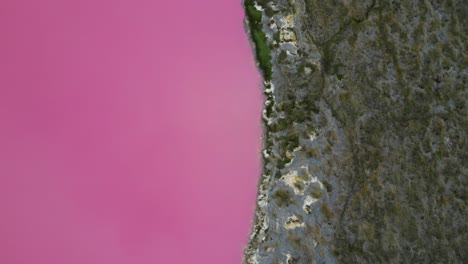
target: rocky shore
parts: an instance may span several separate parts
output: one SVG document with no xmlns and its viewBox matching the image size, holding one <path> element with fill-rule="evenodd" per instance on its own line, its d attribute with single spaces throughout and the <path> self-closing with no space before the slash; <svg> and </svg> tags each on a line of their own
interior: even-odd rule
<svg viewBox="0 0 468 264">
<path fill-rule="evenodd" d="M 468 31 L 468 5 L 463 1 L 281 0 L 245 0 L 243 4 L 246 11 L 245 27 L 251 41 L 264 82 L 265 106 L 263 113 L 264 130 L 263 143 L 263 171 L 259 180 L 257 207 L 250 238 L 245 250 L 243 263 L 463 263 L 468 261 L 468 210 L 467 206 L 468 182 L 468 113 L 467 109 L 468 67 L 467 41 Z"/>
</svg>

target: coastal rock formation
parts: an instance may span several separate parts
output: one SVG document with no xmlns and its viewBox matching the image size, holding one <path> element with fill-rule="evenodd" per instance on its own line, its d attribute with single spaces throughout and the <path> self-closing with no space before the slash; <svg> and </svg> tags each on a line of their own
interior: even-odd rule
<svg viewBox="0 0 468 264">
<path fill-rule="evenodd" d="M 263 150 L 263 171 L 260 179 L 256 213 L 250 238 L 245 250 L 244 263 L 292 264 L 299 263 L 468 263 L 468 141 L 467 137 L 468 125 L 467 94 L 468 88 L 468 2 L 463 0 L 394 1 L 390 0 L 244 0 L 247 32 L 251 38 L 259 68 L 264 78 L 265 94 Z"/>
</svg>

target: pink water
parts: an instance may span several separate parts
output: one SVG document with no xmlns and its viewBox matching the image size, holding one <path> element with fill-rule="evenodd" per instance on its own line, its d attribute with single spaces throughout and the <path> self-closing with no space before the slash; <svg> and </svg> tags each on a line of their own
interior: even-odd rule
<svg viewBox="0 0 468 264">
<path fill-rule="evenodd" d="M 240 0 L 189 0 L 177 1 L 155 0 L 2 0 L 0 11 L 0 264 L 164 264 L 168 263 L 239 264 L 247 237 L 255 203 L 256 182 L 259 172 L 260 121 L 261 95 L 258 76 L 242 25 L 243 13 Z"/>
</svg>

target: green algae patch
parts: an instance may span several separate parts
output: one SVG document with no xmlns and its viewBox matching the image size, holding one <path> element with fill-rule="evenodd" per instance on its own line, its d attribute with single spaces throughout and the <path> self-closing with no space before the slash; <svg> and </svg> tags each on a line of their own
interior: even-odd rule
<svg viewBox="0 0 468 264">
<path fill-rule="evenodd" d="M 244 6 L 250 32 L 252 40 L 255 46 L 255 52 L 256 58 L 259 64 L 259 67 L 262 72 L 264 78 L 267 82 L 271 79 L 272 71 L 272 66 L 271 62 L 270 49 L 267 43 L 267 39 L 265 34 L 262 29 L 262 12 L 256 9 L 255 5 L 255 1 L 251 0 L 244 0 Z"/>
</svg>

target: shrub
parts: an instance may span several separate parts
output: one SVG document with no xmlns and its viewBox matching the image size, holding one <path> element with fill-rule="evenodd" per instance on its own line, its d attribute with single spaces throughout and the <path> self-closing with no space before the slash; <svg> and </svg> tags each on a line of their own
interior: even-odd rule
<svg viewBox="0 0 468 264">
<path fill-rule="evenodd" d="M 287 190 L 281 189 L 279 189 L 275 191 L 273 195 L 273 199 L 274 199 L 276 203 L 279 207 L 288 206 L 293 202 L 290 192 Z"/>
</svg>

